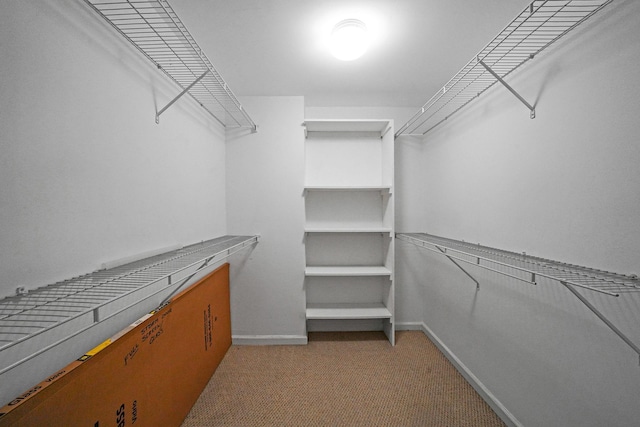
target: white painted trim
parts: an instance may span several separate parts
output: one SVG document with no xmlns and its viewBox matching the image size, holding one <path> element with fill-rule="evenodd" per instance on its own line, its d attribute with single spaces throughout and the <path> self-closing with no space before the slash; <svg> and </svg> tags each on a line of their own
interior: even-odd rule
<svg viewBox="0 0 640 427">
<path fill-rule="evenodd" d="M 420 328 L 454 366 L 469 383 L 496 413 L 500 417 L 503 422 L 509 426 L 518 427 L 522 427 L 522 425 L 517 419 L 488 389 L 455 355 L 423 322 Z M 413 323 L 407 324 L 413 326 Z"/>
<path fill-rule="evenodd" d="M 235 345 L 306 345 L 308 341 L 307 336 L 303 335 L 234 335 L 232 338 L 232 344 Z"/>
</svg>

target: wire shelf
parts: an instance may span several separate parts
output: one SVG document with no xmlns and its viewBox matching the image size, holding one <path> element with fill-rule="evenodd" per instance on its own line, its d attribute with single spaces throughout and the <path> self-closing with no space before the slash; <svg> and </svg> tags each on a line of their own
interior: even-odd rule
<svg viewBox="0 0 640 427">
<path fill-rule="evenodd" d="M 640 281 L 636 275 L 626 275 L 560 262 L 538 257 L 503 250 L 423 233 L 397 233 L 396 238 L 447 257 L 451 261 L 474 281 L 479 289 L 479 282 L 456 261 L 474 265 L 518 280 L 536 284 L 537 278 L 542 277 L 559 282 L 583 303 L 590 310 L 633 349 L 640 357 L 640 347 L 632 341 L 582 294 L 575 289 L 578 288 L 614 297 L 618 297 L 625 294 L 640 292 Z"/>
<path fill-rule="evenodd" d="M 536 284 L 536 277 L 545 277 L 560 282 L 564 282 L 570 285 L 612 296 L 630 292 L 640 292 L 640 281 L 635 275 L 624 275 L 560 262 L 524 254 L 517 253 L 427 234 L 423 233 L 403 233 L 396 236 L 400 239 L 448 256 L 460 261 L 504 274 L 504 268 L 510 269 L 515 273 L 523 273 L 519 276 L 509 275 L 520 280 Z"/>
<path fill-rule="evenodd" d="M 525 104 L 531 112 L 531 118 L 535 118 L 535 109 L 507 84 L 502 79 L 544 50 L 614 0 L 537 0 L 532 2 L 432 97 L 396 132 L 395 136 L 406 135 L 424 135 L 475 99 L 499 81 Z"/>
<path fill-rule="evenodd" d="M 166 0 L 83 0 L 99 14 L 181 88 L 182 92 L 163 108 L 156 112 L 156 123 L 161 114 L 179 98 L 187 93 L 222 125 L 229 128 L 249 128 L 255 132 L 257 127 L 226 83 L 199 46 Z"/>
<path fill-rule="evenodd" d="M 0 368 L 0 375 L 40 353 L 52 346 L 57 345 L 85 330 L 95 324 L 115 315 L 140 302 L 140 298 L 136 296 L 130 305 L 125 298 L 134 296 L 136 292 L 148 288 L 151 293 L 142 298 L 143 300 L 168 289 L 175 288 L 167 300 L 199 271 L 257 242 L 259 236 L 223 236 L 113 268 L 102 270 L 32 290 L 25 294 L 0 299 L 0 354 L 12 347 L 25 342 L 65 324 L 79 323 L 76 328 L 67 328 L 65 337 L 52 344 L 44 340 L 39 340 L 38 351 L 29 353 L 25 359 L 6 366 L 10 361 L 3 357 L 3 364 Z"/>
</svg>

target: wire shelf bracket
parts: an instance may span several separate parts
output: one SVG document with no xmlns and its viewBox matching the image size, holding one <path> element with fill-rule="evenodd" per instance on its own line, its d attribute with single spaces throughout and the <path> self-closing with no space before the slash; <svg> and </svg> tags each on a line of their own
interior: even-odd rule
<svg viewBox="0 0 640 427">
<path fill-rule="evenodd" d="M 476 283 L 476 289 L 479 290 L 479 283 L 455 261 L 467 263 L 511 278 L 530 283 L 536 285 L 536 277 L 543 277 L 557 282 L 567 289 L 620 338 L 638 355 L 640 365 L 640 346 L 636 344 L 583 295 L 576 288 L 582 289 L 613 297 L 617 297 L 629 293 L 640 292 L 640 282 L 636 275 L 624 275 L 560 262 L 532 256 L 522 252 L 522 254 L 423 233 L 397 233 L 396 238 L 422 248 L 445 256 L 451 261 Z M 508 269 L 514 273 L 507 272 L 503 269 Z"/>
<path fill-rule="evenodd" d="M 530 110 L 530 118 L 533 119 L 535 118 L 535 107 L 529 103 L 514 89 L 499 76 L 499 75 L 480 59 L 478 57 L 478 63 L 482 65 L 487 71 L 495 77 L 498 82 L 499 82 L 507 89 L 518 99 Z"/>
<path fill-rule="evenodd" d="M 167 0 L 83 0 L 113 27 L 179 87 L 182 91 L 164 107 L 156 112 L 155 119 L 159 124 L 159 116 L 184 95 L 188 94 L 219 123 L 226 128 L 248 128 L 253 133 L 257 131 L 257 126 L 245 110 L 222 77 L 209 60 L 170 5 Z"/>
<path fill-rule="evenodd" d="M 535 118 L 535 108 L 504 81 L 505 77 L 536 56 L 614 0 L 534 0 L 437 92 L 394 134 L 396 138 L 402 135 L 424 135 L 439 125 L 497 83 L 502 84 L 530 110 L 530 117 Z"/>
</svg>

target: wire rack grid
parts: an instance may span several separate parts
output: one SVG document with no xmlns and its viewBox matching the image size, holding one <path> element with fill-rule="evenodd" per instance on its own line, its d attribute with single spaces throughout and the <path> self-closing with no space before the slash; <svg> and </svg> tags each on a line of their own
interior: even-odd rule
<svg viewBox="0 0 640 427">
<path fill-rule="evenodd" d="M 0 300 L 0 353 L 16 345 L 37 337 L 61 325 L 79 321 L 76 329 L 71 328 L 59 342 L 51 344 L 45 339 L 38 340 L 40 351 L 51 345 L 56 345 L 98 322 L 115 315 L 127 308 L 170 288 L 183 285 L 198 272 L 210 264 L 221 260 L 257 242 L 259 236 L 224 236 L 195 244 L 113 268 L 102 270 L 32 290 L 25 294 L 6 298 Z M 23 361 L 7 366 L 0 366 L 0 374 L 5 372 Z M 134 293 L 149 288 L 148 294 L 140 298 Z M 134 296 L 133 303 L 126 305 L 129 301 L 125 298 Z M 27 359 L 39 353 L 38 352 L 27 354 Z M 157 283 L 160 289 L 150 289 Z"/>
<path fill-rule="evenodd" d="M 255 132 L 257 127 L 222 77 L 212 64 L 169 4 L 166 0 L 83 0 L 119 32 L 182 89 L 181 93 L 163 108 L 156 112 L 156 123 L 162 113 L 183 95 L 187 93 L 222 125 L 229 128 L 249 128 Z"/>
<path fill-rule="evenodd" d="M 406 135 L 424 135 L 464 107 L 498 82 L 503 84 L 531 110 L 531 118 L 535 117 L 535 108 L 528 103 L 507 84 L 502 79 L 507 76 L 603 8 L 614 0 L 534 0 L 435 94 L 396 132 L 395 136 Z"/>
</svg>

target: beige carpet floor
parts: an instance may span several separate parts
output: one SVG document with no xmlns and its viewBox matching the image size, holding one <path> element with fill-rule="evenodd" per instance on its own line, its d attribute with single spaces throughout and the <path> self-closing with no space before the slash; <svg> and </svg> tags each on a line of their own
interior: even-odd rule
<svg viewBox="0 0 640 427">
<path fill-rule="evenodd" d="M 307 346 L 232 346 L 184 422 L 183 426 L 414 426 L 504 426 L 501 421 L 428 338 L 420 331 L 403 331 L 396 334 L 396 346 L 392 347 L 384 335 L 376 332 L 344 333 L 311 333 Z"/>
</svg>

